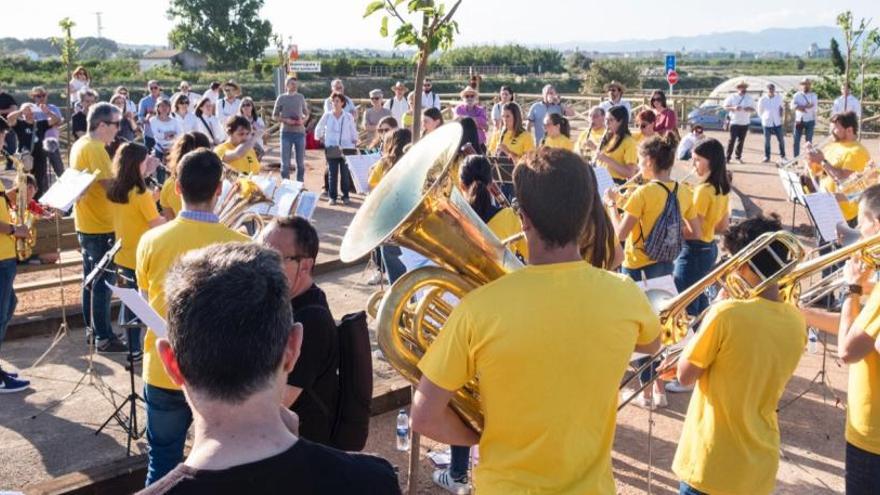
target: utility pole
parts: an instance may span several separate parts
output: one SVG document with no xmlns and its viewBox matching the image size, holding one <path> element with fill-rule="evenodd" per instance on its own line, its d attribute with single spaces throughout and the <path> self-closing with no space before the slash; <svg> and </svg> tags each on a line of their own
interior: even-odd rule
<svg viewBox="0 0 880 495">
<path fill-rule="evenodd" d="M 97 23 L 97 38 L 102 38 L 102 30 L 103 32 L 101 18 L 102 12 L 95 12 Z"/>
</svg>

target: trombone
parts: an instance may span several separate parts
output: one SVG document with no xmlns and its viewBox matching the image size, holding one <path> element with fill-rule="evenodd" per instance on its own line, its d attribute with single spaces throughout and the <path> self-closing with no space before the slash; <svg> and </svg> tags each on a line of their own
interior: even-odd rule
<svg viewBox="0 0 880 495">
<path fill-rule="evenodd" d="M 684 350 L 683 341 L 690 330 L 697 327 L 708 312 L 708 308 L 695 318 L 690 318 L 685 309 L 709 287 L 717 283 L 721 284 L 730 297 L 737 299 L 749 299 L 757 296 L 774 284 L 779 284 L 787 274 L 794 271 L 805 255 L 805 250 L 795 235 L 786 231 L 763 233 L 738 253 L 717 266 L 700 280 L 674 297 L 665 291 L 649 290 L 645 292 L 658 314 L 662 328 L 660 338 L 665 347 L 661 348 L 620 385 L 619 390 L 623 390 L 644 371 L 652 368 L 657 362 L 668 361 L 667 365 L 660 369 L 644 384 L 618 405 L 618 410 L 622 409 L 644 390 L 658 379 L 667 379 L 675 368 L 679 357 Z M 739 272 L 741 268 L 747 266 L 761 281 L 752 286 Z M 763 272 L 754 260 L 760 255 L 773 262 L 774 270 Z"/>
</svg>

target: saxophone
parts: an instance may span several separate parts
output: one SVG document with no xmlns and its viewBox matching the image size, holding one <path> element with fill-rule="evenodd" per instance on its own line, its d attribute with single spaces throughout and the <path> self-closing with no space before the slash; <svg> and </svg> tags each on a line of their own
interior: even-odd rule
<svg viewBox="0 0 880 495">
<path fill-rule="evenodd" d="M 16 238 L 15 241 L 17 260 L 24 261 L 31 258 L 36 241 L 35 218 L 28 208 L 27 185 L 27 178 L 28 174 L 24 163 L 19 157 L 0 151 L 3 157 L 12 161 L 16 169 L 15 186 L 17 190 L 16 199 L 16 209 L 12 215 L 13 222 L 17 226 L 23 226 L 27 228 L 29 235 L 25 238 Z"/>
</svg>

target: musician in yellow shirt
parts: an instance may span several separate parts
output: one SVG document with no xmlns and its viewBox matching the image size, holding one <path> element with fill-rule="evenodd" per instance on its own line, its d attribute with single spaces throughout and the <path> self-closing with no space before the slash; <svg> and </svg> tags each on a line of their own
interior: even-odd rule
<svg viewBox="0 0 880 495">
<path fill-rule="evenodd" d="M 214 151 L 226 165 L 241 174 L 257 174 L 260 170 L 260 164 L 254 149 L 256 141 L 252 131 L 251 121 L 240 115 L 236 115 L 229 118 L 226 123 L 226 131 L 227 137 L 226 141 L 215 147 Z"/>
<path fill-rule="evenodd" d="M 15 226 L 10 215 L 11 206 L 2 182 L 0 180 L 0 345 L 2 345 L 8 325 L 13 315 L 17 302 L 13 284 L 17 269 L 17 256 L 15 244 L 16 238 L 28 238 L 28 229 L 23 226 Z M 18 373 L 8 372 L 0 368 L 0 393 L 12 393 L 26 390 L 31 383 L 27 380 L 20 379 Z M 10 127 L 4 118 L 0 116 L 0 143 L 5 143 L 5 139 Z M 4 163 L 6 158 L 0 158 Z"/>
<path fill-rule="evenodd" d="M 834 142 L 826 146 L 821 150 L 814 150 L 809 153 L 809 161 L 814 166 L 820 166 L 824 175 L 820 183 L 825 191 L 835 193 L 838 189 L 838 184 L 849 178 L 852 174 L 863 172 L 866 166 L 871 160 L 868 150 L 857 140 L 858 134 L 858 118 L 855 113 L 850 111 L 833 115 L 831 119 Z M 858 204 L 840 193 L 837 199 L 845 218 L 851 227 L 855 226 L 858 213 Z"/>
<path fill-rule="evenodd" d="M 773 492 L 778 465 L 780 441 L 777 413 L 778 402 L 801 357 L 806 340 L 805 320 L 795 306 L 780 300 L 778 285 L 772 285 L 752 299 L 720 301 L 711 307 L 695 337 L 689 342 L 679 360 L 677 372 L 679 382 L 684 385 L 696 384 L 688 409 L 672 468 L 681 482 L 680 493 L 769 494 Z M 778 217 L 768 218 L 762 216 L 747 220 L 731 228 L 724 241 L 726 249 L 734 255 L 763 233 L 782 230 Z M 767 253 L 760 253 L 750 260 L 763 273 L 776 273 L 780 265 Z M 749 265 L 744 264 L 738 273 L 753 286 L 761 280 Z M 784 258 L 784 252 L 778 249 L 777 254 Z"/>
<path fill-rule="evenodd" d="M 90 107 L 87 118 L 87 133 L 78 139 L 71 148 L 70 165 L 72 169 L 96 174 L 96 179 L 74 206 L 75 227 L 83 255 L 83 275 L 89 274 L 114 244 L 113 208 L 106 196 L 106 191 L 112 180 L 111 159 L 105 147 L 114 141 L 122 116 L 118 108 L 108 103 L 98 103 Z M 115 278 L 112 274 L 113 266 L 97 278 L 91 290 L 82 289 L 82 310 L 85 322 L 93 322 L 92 329 L 98 353 L 127 353 L 127 345 L 116 337 L 111 328 L 110 301 L 111 295 L 105 281 L 113 283 Z"/>
<path fill-rule="evenodd" d="M 429 438 L 454 445 L 479 445 L 481 458 L 475 472 L 475 491 L 484 495 L 520 493 L 543 494 L 615 494 L 611 461 L 619 384 L 633 351 L 650 352 L 659 348 L 659 323 L 642 292 L 628 278 L 593 266 L 582 259 L 578 244 L 585 231 L 595 242 L 596 250 L 603 251 L 614 234 L 597 226 L 607 225 L 592 175 L 580 157 L 564 150 L 542 149 L 528 155 L 515 169 L 514 181 L 531 264 L 466 294 L 418 365 L 423 374 L 414 397 L 411 427 Z M 480 436 L 447 407 L 455 391 L 478 375 L 485 426 Z M 571 394 L 569 390 L 582 388 L 586 376 L 590 377 L 590 393 Z M 536 294 L 542 294 L 540 309 L 534 305 Z"/>
<path fill-rule="evenodd" d="M 801 308 L 810 327 L 837 334 L 837 352 L 840 359 L 849 365 L 845 437 L 846 441 L 845 467 L 846 493 L 868 494 L 880 493 L 880 285 L 871 282 L 874 271 L 860 261 L 849 260 L 844 267 L 844 279 L 846 290 L 840 314 L 812 308 Z M 872 185 L 861 194 L 858 206 L 858 229 L 863 239 L 880 234 L 880 185 Z M 862 306 L 862 297 L 870 293 L 866 303 Z"/>
<path fill-rule="evenodd" d="M 222 161 L 208 149 L 199 149 L 184 156 L 178 166 L 177 187 L 183 202 L 183 209 L 174 220 L 144 233 L 136 250 L 136 271 L 138 287 L 146 296 L 150 305 L 160 316 L 165 317 L 165 277 L 173 263 L 186 252 L 220 242 L 245 242 L 251 239 L 220 224 L 213 210 L 221 189 Z M 144 342 L 143 380 L 145 384 L 144 391 L 147 413 L 147 438 L 149 445 L 147 484 L 153 483 L 175 467 L 182 459 L 187 432 L 192 416 L 182 392 L 166 373 L 155 348 L 157 333 L 148 328 Z"/>
<path fill-rule="evenodd" d="M 389 131 L 383 142 L 382 153 L 382 158 L 374 164 L 370 170 L 368 181 L 369 186 L 371 190 L 376 188 L 381 180 L 403 156 L 407 148 L 411 144 L 412 138 L 412 134 L 410 130 L 405 128 L 400 128 Z"/>
<path fill-rule="evenodd" d="M 144 178 L 147 172 L 149 158 L 147 148 L 137 143 L 129 142 L 121 145 L 116 154 L 113 163 L 115 176 L 107 193 L 107 197 L 113 205 L 114 231 L 121 246 L 114 259 L 121 277 L 118 286 L 137 288 L 135 253 L 141 236 L 149 229 L 165 223 L 165 219 L 159 214 L 152 191 L 147 187 Z M 142 351 L 139 327 L 127 328 L 127 335 L 134 357 L 140 358 Z M 123 321 L 128 322 L 136 316 L 123 306 Z"/>
<path fill-rule="evenodd" d="M 637 114 L 636 119 L 636 126 L 638 130 L 632 134 L 637 144 L 656 135 L 655 128 L 656 116 L 653 110 L 645 109 Z"/>
<path fill-rule="evenodd" d="M 575 144 L 575 151 L 585 158 L 590 163 L 592 163 L 592 157 L 599 148 L 606 129 L 605 124 L 605 110 L 598 106 L 594 106 L 590 111 L 590 126 L 580 134 Z"/>
<path fill-rule="evenodd" d="M 599 147 L 599 151 L 596 157 L 596 163 L 607 168 L 616 184 L 622 184 L 638 172 L 638 159 L 637 144 L 631 135 L 628 127 L 629 113 L 626 107 L 620 106 L 615 106 L 610 108 L 606 116 L 606 130 Z"/>
<path fill-rule="evenodd" d="M 565 149 L 569 151 L 573 150 L 574 144 L 570 137 L 570 124 L 567 118 L 559 114 L 553 113 L 548 113 L 545 117 L 543 122 L 545 133 L 541 145 L 545 147 Z"/>
<path fill-rule="evenodd" d="M 526 131 L 523 125 L 522 114 L 519 105 L 514 102 L 506 103 L 502 108 L 502 129 L 493 133 L 488 146 L 488 152 L 492 155 L 504 155 L 508 157 L 515 163 L 526 153 L 535 148 L 535 144 L 534 139 L 531 133 Z"/>
<path fill-rule="evenodd" d="M 210 148 L 211 144 L 208 137 L 200 132 L 189 132 L 182 135 L 175 140 L 169 153 L 166 167 L 168 170 L 169 176 L 163 184 L 161 189 L 159 201 L 162 216 L 168 221 L 173 220 L 182 209 L 182 203 L 179 192 L 177 192 L 177 171 L 178 165 L 183 156 L 189 152 L 199 148 Z"/>
</svg>

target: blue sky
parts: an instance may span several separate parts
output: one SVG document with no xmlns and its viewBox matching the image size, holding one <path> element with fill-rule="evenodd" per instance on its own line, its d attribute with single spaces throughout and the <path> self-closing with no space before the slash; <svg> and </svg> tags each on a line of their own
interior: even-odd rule
<svg viewBox="0 0 880 495">
<path fill-rule="evenodd" d="M 738 30 L 755 31 L 771 27 L 791 27 L 833 25 L 837 12 L 849 9 L 858 17 L 875 18 L 875 24 L 880 25 L 880 0 L 846 0 L 838 2 L 823 0 L 746 0 L 708 2 L 704 0 L 600 0 L 464 0 L 456 17 L 460 24 L 461 33 L 457 40 L 459 45 L 516 42 L 532 45 L 543 45 L 573 41 L 610 41 L 635 38 L 648 39 Z M 95 12 L 101 11 L 104 36 L 125 43 L 162 45 L 166 42 L 166 34 L 173 24 L 165 16 L 168 0 L 133 1 L 129 0 L 42 0 L 40 6 L 41 16 L 27 18 L 26 22 L 5 22 L 0 36 L 25 37 L 45 37 L 58 35 L 57 20 L 69 15 L 76 23 L 75 36 L 93 36 L 97 33 Z M 262 17 L 270 19 L 276 32 L 292 37 L 301 49 L 356 47 L 390 49 L 391 42 L 378 36 L 378 18 L 365 20 L 361 17 L 368 0 L 265 0 Z"/>
</svg>

